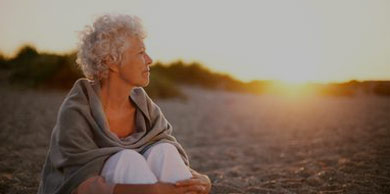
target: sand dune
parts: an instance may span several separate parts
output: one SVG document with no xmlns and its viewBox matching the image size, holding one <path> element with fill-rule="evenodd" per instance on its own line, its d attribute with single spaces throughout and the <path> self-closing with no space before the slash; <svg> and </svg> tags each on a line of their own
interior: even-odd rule
<svg viewBox="0 0 390 194">
<path fill-rule="evenodd" d="M 258 96 L 218 91 L 209 91 L 197 88 L 182 88 L 189 97 L 187 101 L 176 99 L 156 101 L 174 127 L 174 134 L 187 151 L 193 168 L 209 175 L 213 183 L 212 193 L 390 193 L 390 98 L 363 96 L 350 98 L 338 97 L 315 97 L 303 99 L 291 99 L 274 96 Z M 51 130 L 55 123 L 57 112 L 66 92 L 54 91 L 17 90 L 2 86 L 0 90 L 0 146 L 0 193 L 36 193 L 41 170 L 48 147 Z"/>
</svg>

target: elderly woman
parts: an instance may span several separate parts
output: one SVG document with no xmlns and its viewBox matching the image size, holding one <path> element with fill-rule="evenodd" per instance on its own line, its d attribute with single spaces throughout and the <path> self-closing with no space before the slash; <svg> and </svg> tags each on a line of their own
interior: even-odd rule
<svg viewBox="0 0 390 194">
<path fill-rule="evenodd" d="M 172 135 L 172 127 L 166 119 L 159 108 L 148 96 L 142 88 L 148 85 L 152 60 L 146 52 L 143 41 L 145 34 L 140 19 L 135 16 L 119 15 L 104 15 L 98 19 L 82 33 L 77 62 L 81 67 L 86 78 L 77 80 L 62 104 L 59 111 L 57 121 L 52 133 L 49 151 L 46 159 L 38 192 L 42 194 L 65 193 L 117 194 L 124 193 L 209 193 L 211 185 L 209 178 L 205 175 L 200 174 L 190 168 L 187 156 L 184 150 Z"/>
</svg>

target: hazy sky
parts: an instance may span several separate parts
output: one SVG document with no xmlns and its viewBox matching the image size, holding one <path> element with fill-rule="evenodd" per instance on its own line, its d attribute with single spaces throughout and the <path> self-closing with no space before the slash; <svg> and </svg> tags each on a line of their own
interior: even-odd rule
<svg viewBox="0 0 390 194">
<path fill-rule="evenodd" d="M 149 35 L 145 42 L 150 55 L 155 60 L 169 62 L 180 58 L 188 62 L 197 60 L 214 70 L 230 73 L 243 80 L 260 79 L 275 79 L 291 81 L 343 81 L 353 79 L 363 80 L 368 79 L 390 79 L 390 0 L 290 0 L 246 1 L 210 0 L 200 1 L 170 0 L 158 1 L 137 1 L 125 0 L 121 1 L 41 0 L 0 0 L 0 51 L 10 56 L 23 43 L 31 43 L 40 50 L 49 51 L 69 51 L 75 49 L 77 42 L 77 31 L 82 30 L 85 25 L 91 24 L 94 18 L 104 13 L 120 13 L 135 14 L 142 18 Z"/>
</svg>

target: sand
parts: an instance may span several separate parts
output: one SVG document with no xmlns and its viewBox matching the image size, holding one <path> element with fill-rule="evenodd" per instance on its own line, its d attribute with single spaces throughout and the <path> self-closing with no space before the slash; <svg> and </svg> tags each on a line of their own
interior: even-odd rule
<svg viewBox="0 0 390 194">
<path fill-rule="evenodd" d="M 184 92 L 188 95 L 188 100 L 173 99 L 156 101 L 174 128 L 174 134 L 189 154 L 192 168 L 208 175 L 213 183 L 212 193 L 390 193 L 390 98 L 371 96 L 347 97 L 309 97 L 301 99 L 287 98 L 269 95 L 254 96 L 254 95 L 205 90 L 191 87 L 183 87 Z M 0 193 L 36 193 L 44 160 L 48 147 L 51 131 L 55 123 L 58 109 L 67 92 L 61 91 L 41 91 L 14 89 L 0 85 Z"/>
</svg>

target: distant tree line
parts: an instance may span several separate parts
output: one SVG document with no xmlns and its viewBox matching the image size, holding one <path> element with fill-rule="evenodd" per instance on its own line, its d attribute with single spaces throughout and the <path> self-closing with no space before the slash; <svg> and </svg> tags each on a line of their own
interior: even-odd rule
<svg viewBox="0 0 390 194">
<path fill-rule="evenodd" d="M 153 98 L 185 97 L 181 91 L 179 85 L 191 85 L 209 89 L 258 94 L 269 93 L 268 88 L 272 87 L 274 81 L 257 81 L 245 82 L 238 80 L 227 74 L 213 72 L 208 69 L 198 62 L 186 63 L 180 60 L 167 64 L 156 62 L 151 68 L 151 80 L 149 86 L 145 88 L 150 96 Z M 0 54 L 0 70 L 8 73 L 6 78 L 2 78 L 11 84 L 25 87 L 67 89 L 71 88 L 75 80 L 84 76 L 81 71 L 75 64 L 76 56 L 76 52 L 61 55 L 57 54 L 45 53 L 38 52 L 33 46 L 26 45 L 20 49 L 14 57 L 7 58 Z M 309 88 L 315 88 L 310 91 L 318 95 L 341 96 L 353 96 L 363 94 L 390 96 L 390 81 L 367 81 L 361 82 L 355 81 L 351 81 L 346 83 L 324 84 L 311 84 Z"/>
<path fill-rule="evenodd" d="M 23 87 L 44 88 L 69 89 L 77 79 L 83 77 L 82 73 L 75 63 L 76 57 L 76 52 L 61 55 L 57 54 L 44 53 L 38 52 L 33 46 L 27 45 L 19 50 L 15 56 L 8 59 L 0 54 L 0 69 L 4 71 L 8 71 L 9 75 L 6 79 L 10 84 Z M 194 85 L 205 88 L 212 89 L 219 89 L 233 91 L 253 91 L 253 93 L 260 93 L 260 90 L 253 90 L 259 88 L 267 82 L 256 81 L 245 83 L 235 79 L 228 75 L 212 72 L 202 65 L 196 62 L 187 64 L 181 61 L 177 61 L 169 64 L 163 64 L 157 61 L 151 68 L 151 80 L 149 86 L 145 88 L 151 97 L 158 98 L 182 97 L 186 98 L 180 90 L 179 85 Z"/>
<path fill-rule="evenodd" d="M 10 73 L 7 79 L 9 83 L 21 86 L 44 88 L 54 88 L 67 89 L 71 87 L 74 81 L 82 76 L 82 72 L 75 65 L 76 53 L 66 54 L 62 55 L 45 53 L 40 53 L 33 47 L 28 45 L 21 48 L 15 56 L 9 59 L 4 58 L 0 59 L 0 68 L 3 70 L 8 70 Z"/>
</svg>

